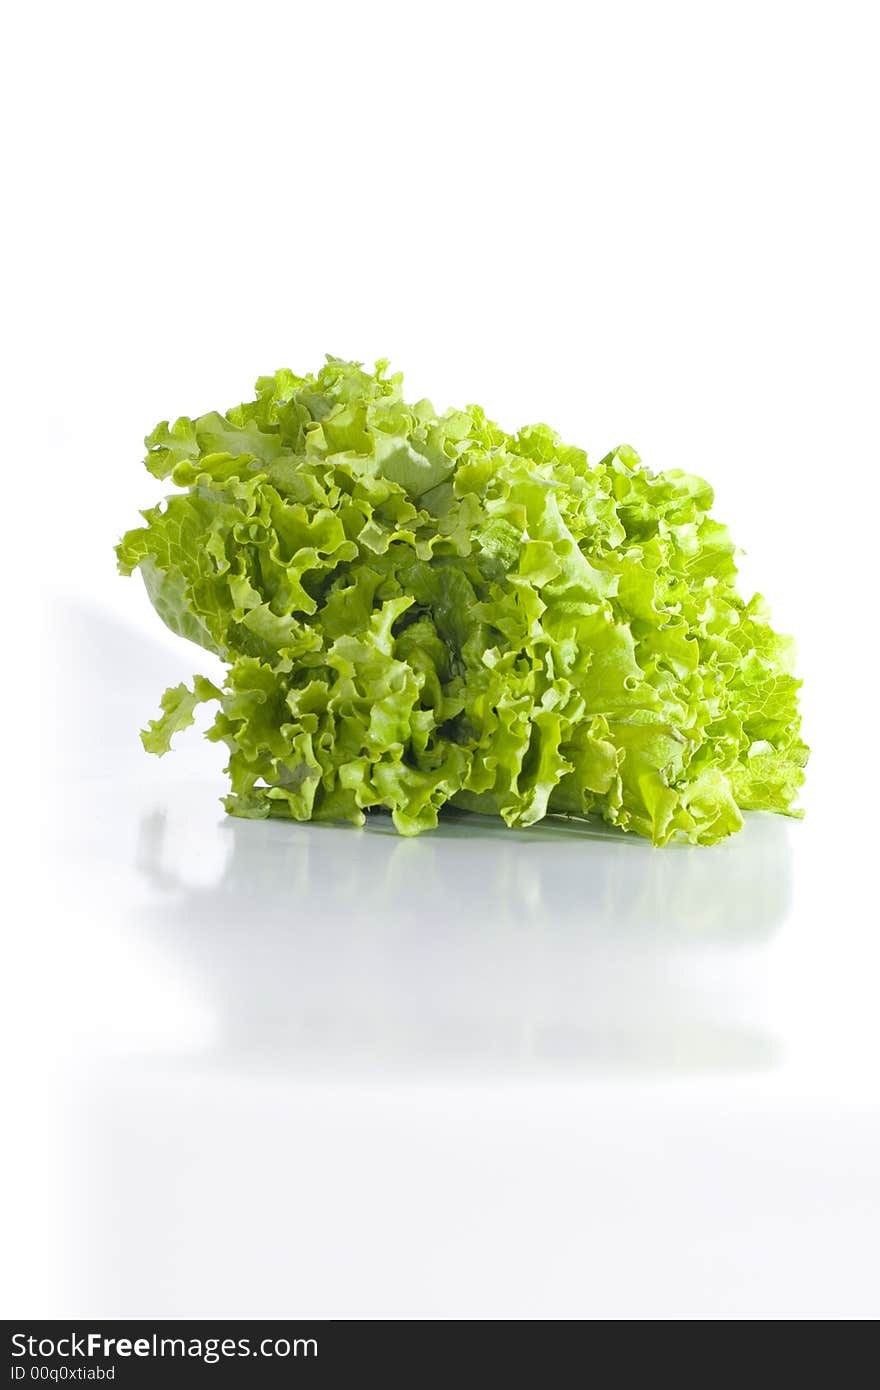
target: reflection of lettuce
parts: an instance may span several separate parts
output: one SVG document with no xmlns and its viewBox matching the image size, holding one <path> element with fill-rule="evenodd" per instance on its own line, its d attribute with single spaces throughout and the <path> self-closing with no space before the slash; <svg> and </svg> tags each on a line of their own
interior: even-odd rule
<svg viewBox="0 0 880 1390">
<path fill-rule="evenodd" d="M 169 627 L 221 656 L 229 666 L 222 691 L 203 677 L 165 692 L 161 717 L 142 735 L 146 749 L 162 754 L 202 701 L 217 699 L 221 706 L 208 736 L 230 748 L 228 809 L 239 816 L 362 820 L 365 809 L 385 806 L 404 835 L 432 827 L 444 803 L 500 814 L 509 825 L 529 825 L 549 813 L 591 814 L 664 843 L 675 835 L 710 844 L 741 826 L 741 808 L 790 812 L 805 764 L 789 640 L 773 633 L 758 596 L 746 604 L 736 593 L 733 545 L 725 528 L 707 515 L 713 493 L 705 481 L 678 471 L 654 475 L 624 446 L 594 466 L 542 424 L 508 436 L 476 406 L 438 416 L 427 401 L 404 405 L 400 379 L 331 358 L 318 375 L 300 378 L 285 370 L 257 382 L 257 400 L 219 414 L 161 424 L 148 439 L 147 469 L 183 489 L 143 515 L 147 524 L 126 534 L 116 552 L 124 574 L 140 566 L 153 604 Z"/>
</svg>

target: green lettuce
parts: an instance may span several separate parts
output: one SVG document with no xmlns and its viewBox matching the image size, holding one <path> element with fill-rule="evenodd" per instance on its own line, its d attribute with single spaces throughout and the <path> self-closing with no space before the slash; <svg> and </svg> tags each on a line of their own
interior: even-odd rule
<svg viewBox="0 0 880 1390">
<path fill-rule="evenodd" d="M 593 816 L 663 844 L 676 837 L 710 845 L 741 826 L 744 809 L 792 813 L 808 752 L 801 739 L 791 641 L 772 630 L 760 595 L 746 602 L 737 594 L 734 547 L 726 528 L 711 517 L 712 490 L 704 480 L 677 470 L 652 474 L 626 445 L 594 464 L 543 424 L 508 435 L 476 405 L 438 415 L 427 400 L 405 404 L 401 377 L 330 357 L 318 374 L 299 378 L 286 369 L 256 381 L 256 399 L 221 414 L 161 423 L 147 439 L 147 470 L 176 487 L 116 548 L 122 574 L 139 568 L 156 611 L 173 631 L 218 655 L 228 668 L 222 689 L 202 677 L 165 693 L 161 716 L 141 735 L 147 750 L 163 754 L 203 700 L 219 703 L 208 737 L 229 749 L 227 810 L 245 817 L 363 821 L 366 810 L 385 807 L 401 834 L 434 827 L 444 804 L 501 816 L 509 826 L 528 826 L 549 813 Z"/>
</svg>

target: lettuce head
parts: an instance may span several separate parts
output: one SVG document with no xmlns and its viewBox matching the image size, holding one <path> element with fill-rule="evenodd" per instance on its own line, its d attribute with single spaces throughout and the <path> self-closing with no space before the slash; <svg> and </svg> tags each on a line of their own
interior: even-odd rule
<svg viewBox="0 0 880 1390">
<path fill-rule="evenodd" d="M 229 812 L 241 816 L 355 821 L 382 807 L 405 836 L 432 828 L 446 804 L 502 817 L 509 827 L 528 826 L 550 813 L 601 819 L 662 844 L 676 838 L 709 845 L 740 828 L 744 810 L 792 811 L 808 753 L 801 739 L 791 640 L 773 631 L 760 595 L 746 601 L 737 593 L 734 548 L 727 529 L 710 515 L 713 492 L 704 480 L 678 470 L 652 474 L 626 445 L 594 464 L 543 424 L 507 434 L 475 405 L 438 415 L 428 400 L 405 404 L 400 376 L 330 357 L 318 374 L 300 377 L 285 369 L 256 381 L 256 399 L 225 412 L 161 423 L 147 439 L 147 470 L 175 487 L 116 547 L 122 574 L 139 569 L 157 613 L 173 631 L 219 656 L 227 669 L 222 687 L 201 676 L 164 693 L 160 716 L 141 734 L 145 749 L 162 755 L 204 700 L 218 705 L 208 738 L 228 746 Z"/>
</svg>

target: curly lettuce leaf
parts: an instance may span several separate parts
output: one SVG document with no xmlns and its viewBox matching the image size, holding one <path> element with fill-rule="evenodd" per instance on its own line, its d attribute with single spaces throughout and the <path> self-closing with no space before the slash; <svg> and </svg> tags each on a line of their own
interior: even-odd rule
<svg viewBox="0 0 880 1390">
<path fill-rule="evenodd" d="M 191 690 L 183 683 L 166 690 L 161 701 L 162 716 L 152 721 L 140 735 L 145 750 L 161 756 L 170 749 L 174 734 L 190 726 L 194 720 L 196 708 L 202 703 L 222 699 L 222 692 L 205 677 L 196 676 Z"/>
</svg>

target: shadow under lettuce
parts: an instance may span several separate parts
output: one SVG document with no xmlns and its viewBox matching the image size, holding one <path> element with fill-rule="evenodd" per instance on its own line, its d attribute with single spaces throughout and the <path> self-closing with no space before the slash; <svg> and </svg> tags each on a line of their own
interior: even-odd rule
<svg viewBox="0 0 880 1390">
<path fill-rule="evenodd" d="M 385 817 L 371 817 L 366 828 L 227 820 L 216 828 L 228 847 L 226 865 L 214 884 L 192 883 L 169 851 L 170 816 L 159 809 L 141 820 L 138 865 L 152 892 L 139 920 L 216 1018 L 216 1054 L 225 1066 L 320 1075 L 503 1074 L 521 1077 L 559 1072 L 692 1072 L 749 1070 L 772 1066 L 778 1050 L 761 1006 L 767 939 L 786 915 L 789 901 L 789 825 L 775 817 L 751 816 L 740 836 L 712 850 L 680 846 L 657 850 L 640 840 L 578 823 L 549 822 L 518 833 L 482 817 L 458 813 L 415 841 L 397 838 Z"/>
</svg>

